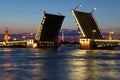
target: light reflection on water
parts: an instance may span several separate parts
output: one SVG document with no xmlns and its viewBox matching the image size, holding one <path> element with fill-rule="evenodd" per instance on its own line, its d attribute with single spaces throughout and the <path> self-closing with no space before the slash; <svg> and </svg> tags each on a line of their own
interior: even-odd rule
<svg viewBox="0 0 120 80">
<path fill-rule="evenodd" d="M 8 48 L 0 48 L 0 80 L 118 80 L 120 79 L 119 74 L 120 76 L 120 51 L 118 50 L 80 50 L 79 48 L 73 47 L 63 47 L 57 50 L 53 50 L 45 49 L 47 50 L 39 49 L 34 49 L 16 48 L 12 49 Z"/>
</svg>

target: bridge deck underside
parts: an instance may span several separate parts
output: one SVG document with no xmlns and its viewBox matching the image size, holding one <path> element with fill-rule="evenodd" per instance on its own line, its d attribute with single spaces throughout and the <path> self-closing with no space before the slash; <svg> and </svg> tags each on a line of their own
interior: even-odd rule
<svg viewBox="0 0 120 80">
<path fill-rule="evenodd" d="M 94 38 L 95 39 L 103 39 L 103 37 L 100 31 L 96 22 L 95 23 L 95 19 L 94 19 L 92 14 L 90 13 L 82 12 L 78 11 L 74 11 L 73 9 L 72 13 L 73 11 L 73 15 L 78 25 L 78 26 L 83 33 L 81 33 L 85 35 L 83 37 L 89 38 L 90 39 Z"/>
<path fill-rule="evenodd" d="M 43 17 L 42 21 L 36 35 L 36 40 L 39 41 L 56 41 L 58 37 L 59 32 L 64 18 L 64 16 L 60 15 L 56 15 L 45 13 Z"/>
<path fill-rule="evenodd" d="M 65 16 L 61 15 L 56 15 L 52 14 L 44 13 L 44 15 L 40 25 L 36 34 L 35 39 L 35 40 L 38 44 L 37 45 L 38 47 L 47 48 L 47 47 L 50 48 L 57 48 L 59 46 L 58 43 L 58 37 L 60 30 L 61 27 Z"/>
</svg>

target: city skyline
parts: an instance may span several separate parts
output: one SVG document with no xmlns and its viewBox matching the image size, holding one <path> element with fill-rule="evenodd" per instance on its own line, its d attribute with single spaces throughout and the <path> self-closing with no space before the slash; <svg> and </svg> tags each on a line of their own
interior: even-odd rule
<svg viewBox="0 0 120 80">
<path fill-rule="evenodd" d="M 18 33 L 31 32 L 36 33 L 37 30 L 39 25 L 40 25 L 41 19 L 42 21 L 43 14 L 41 11 L 41 9 L 44 10 L 49 13 L 53 14 L 57 14 L 58 12 L 64 15 L 65 15 L 65 19 L 63 23 L 62 28 L 73 29 L 77 29 L 77 26 L 71 13 L 71 9 L 74 9 L 80 2 L 82 5 L 83 6 L 79 9 L 76 9 L 80 11 L 91 12 L 94 7 L 98 8 L 97 9 L 97 11 L 92 14 L 94 15 L 96 20 L 100 27 L 103 31 L 110 28 L 114 31 L 119 32 L 120 28 L 119 29 L 120 21 L 120 11 L 118 8 L 120 7 L 119 3 L 120 1 L 118 0 L 112 1 L 114 0 L 103 0 L 105 1 L 98 0 L 94 1 L 94 0 L 89 1 L 87 0 L 69 0 L 69 3 L 68 1 L 60 0 L 61 1 L 55 0 L 48 1 L 46 0 L 18 0 L 1 0 L 0 7 L 0 13 L 1 11 L 0 18 L 0 32 L 3 33 L 4 33 L 4 29 L 7 27 L 9 29 L 10 33 Z"/>
</svg>

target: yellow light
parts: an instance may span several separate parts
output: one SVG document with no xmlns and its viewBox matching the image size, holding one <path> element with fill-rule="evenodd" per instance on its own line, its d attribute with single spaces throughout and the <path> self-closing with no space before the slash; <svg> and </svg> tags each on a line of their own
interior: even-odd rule
<svg viewBox="0 0 120 80">
<path fill-rule="evenodd" d="M 79 22 L 74 12 L 74 10 L 72 10 L 72 14 L 73 14 L 75 21 L 76 19 L 77 24 L 81 31 L 83 35 L 83 37 L 86 37 L 84 31 L 83 31 Z"/>
<path fill-rule="evenodd" d="M 13 38 L 13 40 L 18 40 L 15 38 Z"/>
<path fill-rule="evenodd" d="M 30 34 L 31 35 L 33 35 L 32 31 Z"/>
<path fill-rule="evenodd" d="M 33 43 L 33 48 L 37 48 L 37 43 Z"/>
<path fill-rule="evenodd" d="M 96 32 L 96 30 L 92 30 L 92 32 Z"/>
</svg>

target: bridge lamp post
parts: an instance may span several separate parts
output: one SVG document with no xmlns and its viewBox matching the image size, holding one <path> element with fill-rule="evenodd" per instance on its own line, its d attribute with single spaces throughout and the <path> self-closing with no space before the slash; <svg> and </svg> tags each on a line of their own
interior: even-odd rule
<svg viewBox="0 0 120 80">
<path fill-rule="evenodd" d="M 63 16 L 60 12 L 57 12 L 58 15 Z"/>
<path fill-rule="evenodd" d="M 95 7 L 94 7 L 91 12 L 91 14 L 98 9 Z"/>
<path fill-rule="evenodd" d="M 77 5 L 74 9 L 75 11 L 77 8 L 81 8 L 82 7 L 81 3 Z"/>
<path fill-rule="evenodd" d="M 42 14 L 43 13 L 45 13 L 47 12 L 41 9 Z"/>
</svg>

